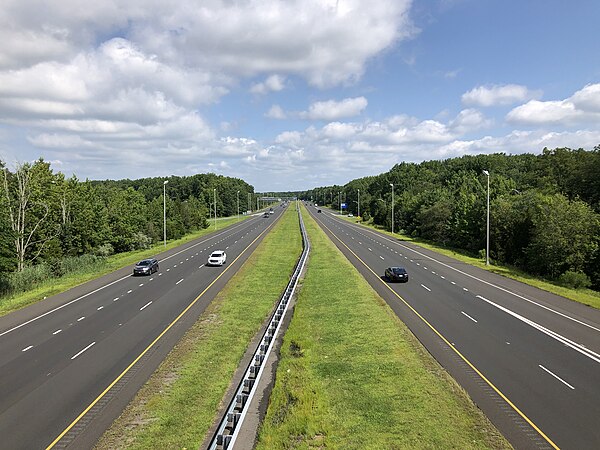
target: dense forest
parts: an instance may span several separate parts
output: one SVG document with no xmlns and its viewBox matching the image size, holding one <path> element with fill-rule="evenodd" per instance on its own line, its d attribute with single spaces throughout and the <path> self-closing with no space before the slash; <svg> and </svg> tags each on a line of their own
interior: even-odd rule
<svg viewBox="0 0 600 450">
<path fill-rule="evenodd" d="M 54 276 L 59 276 L 85 264 L 96 264 L 103 258 L 112 254 L 147 248 L 163 239 L 163 188 L 166 193 L 166 221 L 167 239 L 176 239 L 189 232 L 207 227 L 215 212 L 216 197 L 216 217 L 237 215 L 239 198 L 240 213 L 256 204 L 253 186 L 239 179 L 210 174 L 200 174 L 188 177 L 146 178 L 136 180 L 102 181 L 80 181 L 75 177 L 67 178 L 60 172 L 54 173 L 48 162 L 41 159 L 33 163 L 23 163 L 11 171 L 1 160 L 2 177 L 2 193 L 0 200 L 0 294 L 21 290 L 19 284 L 26 284 Z"/>
<path fill-rule="evenodd" d="M 346 203 L 345 211 L 358 215 L 359 200 L 362 219 L 369 220 L 390 230 L 392 226 L 392 189 L 394 194 L 393 211 L 394 231 L 427 240 L 446 246 L 463 250 L 474 255 L 485 257 L 488 172 L 490 203 L 490 260 L 494 262 L 515 266 L 529 273 L 573 287 L 590 287 L 600 291 L 600 145 L 592 151 L 565 148 L 545 149 L 538 155 L 529 154 L 511 155 L 500 154 L 468 156 L 440 161 L 429 161 L 418 164 L 402 162 L 383 174 L 353 180 L 343 186 L 327 186 L 300 193 L 300 197 L 340 209 L 340 203 Z"/>
</svg>

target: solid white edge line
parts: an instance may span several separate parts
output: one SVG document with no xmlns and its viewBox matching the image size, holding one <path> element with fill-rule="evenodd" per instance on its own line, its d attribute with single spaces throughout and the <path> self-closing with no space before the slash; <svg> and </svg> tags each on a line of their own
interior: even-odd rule
<svg viewBox="0 0 600 450">
<path fill-rule="evenodd" d="M 454 271 L 495 288 L 535 305 L 546 310 L 575 322 L 599 332 L 600 332 L 600 328 L 594 326 L 579 320 L 566 314 L 560 312 L 538 302 L 487 281 L 479 278 L 438 260 L 432 257 L 406 246 L 397 242 L 392 241 L 393 243 L 398 245 L 401 247 L 411 251 Z M 378 234 L 370 230 L 365 230 L 378 236 Z"/>
<path fill-rule="evenodd" d="M 79 352 L 73 356 L 72 355 L 71 360 L 73 360 L 79 356 L 93 346 L 96 342 L 95 341 L 93 342 Z"/>
<path fill-rule="evenodd" d="M 476 323 L 478 323 L 478 321 L 463 311 L 461 311 L 461 313 L 471 320 Z"/>
<path fill-rule="evenodd" d="M 478 295 L 477 297 L 491 305 L 520 320 L 525 323 L 571 348 L 593 360 L 596 362 L 600 363 L 600 355 L 584 347 L 553 331 L 546 328 L 541 325 L 514 312 L 484 297 Z"/>
<path fill-rule="evenodd" d="M 110 286 L 131 277 L 131 273 L 85 294 L 71 301 L 24 322 L 5 331 L 0 334 L 1 337 L 22 327 L 40 319 L 63 308 L 81 300 Z M 201 245 L 223 234 L 227 233 L 248 223 L 248 221 L 245 221 L 238 225 L 234 225 L 231 229 L 227 229 L 216 235 L 185 248 L 174 254 L 161 259 L 163 261 L 170 259 L 199 245 Z M 162 275 L 160 272 L 158 276 Z M 114 301 L 119 300 L 117 299 L 113 300 Z"/>
<path fill-rule="evenodd" d="M 0 337 L 11 332 L 16 330 L 22 327 L 61 309 L 72 304 L 97 292 L 118 282 L 130 277 L 130 275 L 121 278 L 88 293 L 71 301 L 49 311 L 14 327 L 5 331 L 0 333 Z"/>
<path fill-rule="evenodd" d="M 561 382 L 567 386 L 571 389 L 574 390 L 575 388 L 571 385 L 555 374 L 543 366 L 542 365 L 538 365 L 539 367 L 554 377 Z"/>
</svg>

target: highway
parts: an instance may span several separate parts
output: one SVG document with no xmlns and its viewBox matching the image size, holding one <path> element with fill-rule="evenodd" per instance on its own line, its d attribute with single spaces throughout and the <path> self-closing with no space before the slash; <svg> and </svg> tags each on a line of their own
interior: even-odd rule
<svg viewBox="0 0 600 450">
<path fill-rule="evenodd" d="M 600 311 L 518 282 L 474 267 L 413 244 L 374 231 L 340 218 L 336 213 L 324 208 L 320 214 L 314 206 L 308 206 L 308 211 L 341 251 L 408 326 L 429 351 L 462 386 L 516 449 L 562 448 L 567 449 L 600 449 Z M 382 278 L 385 267 L 404 266 L 411 277 L 408 283 L 389 283 Z"/>
<path fill-rule="evenodd" d="M 234 274 L 280 217 L 283 209 L 276 207 L 270 218 L 253 217 L 157 256 L 160 266 L 159 271 L 149 276 L 131 276 L 132 267 L 128 267 L 1 318 L 0 325 L 0 448 L 15 449 L 66 448 L 91 448 L 108 425 L 114 420 L 188 328 L 192 325 L 218 292 Z M 227 251 L 227 264 L 219 267 L 206 267 L 209 252 L 218 249 Z"/>
</svg>

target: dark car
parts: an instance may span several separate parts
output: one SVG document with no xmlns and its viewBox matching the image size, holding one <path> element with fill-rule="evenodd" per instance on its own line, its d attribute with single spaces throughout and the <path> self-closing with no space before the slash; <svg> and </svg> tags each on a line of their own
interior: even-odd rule
<svg viewBox="0 0 600 450">
<path fill-rule="evenodd" d="M 409 276 L 405 268 L 401 267 L 390 267 L 385 270 L 385 278 L 390 281 L 408 282 Z"/>
<path fill-rule="evenodd" d="M 159 264 L 156 258 L 152 258 L 150 259 L 146 259 L 139 262 L 135 265 L 133 271 L 133 275 L 149 275 L 159 270 Z"/>
<path fill-rule="evenodd" d="M 321 213 L 322 212 L 321 209 L 318 209 L 317 213 Z"/>
</svg>

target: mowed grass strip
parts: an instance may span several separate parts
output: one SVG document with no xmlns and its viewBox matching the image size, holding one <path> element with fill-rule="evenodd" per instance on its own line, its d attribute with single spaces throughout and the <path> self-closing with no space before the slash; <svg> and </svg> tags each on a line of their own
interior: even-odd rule
<svg viewBox="0 0 600 450">
<path fill-rule="evenodd" d="M 509 444 L 444 369 L 434 360 L 393 312 L 326 236 L 308 214 L 303 214 L 311 242 L 311 255 L 294 310 L 293 318 L 284 338 L 276 380 L 266 416 L 260 432 L 258 449 L 317 448 L 340 449 L 356 449 L 453 448 L 460 449 L 511 448 Z"/>
<path fill-rule="evenodd" d="M 292 205 L 237 273 L 211 303 L 198 321 L 186 334 L 122 414 L 105 434 L 97 445 L 97 449 L 129 448 L 134 449 L 155 449 L 198 448 L 213 422 L 218 408 L 237 368 L 250 342 L 272 310 L 288 283 L 302 248 L 297 212 Z"/>
<path fill-rule="evenodd" d="M 57 278 L 51 278 L 28 291 L 0 298 L 0 316 L 4 315 L 32 304 L 41 301 L 46 298 L 66 291 L 79 285 L 127 266 L 132 265 L 141 260 L 178 246 L 216 231 L 220 230 L 237 222 L 236 216 L 218 220 L 216 230 L 213 224 L 207 228 L 200 230 L 173 241 L 167 241 L 166 248 L 161 240 L 148 249 L 121 253 L 107 257 L 103 265 L 89 268 Z M 240 220 L 245 220 L 249 216 L 243 216 Z"/>
</svg>

